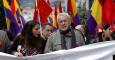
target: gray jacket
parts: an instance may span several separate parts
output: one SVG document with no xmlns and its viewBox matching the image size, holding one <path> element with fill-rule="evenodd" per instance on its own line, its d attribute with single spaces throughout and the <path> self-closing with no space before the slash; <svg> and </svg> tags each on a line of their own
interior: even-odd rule
<svg viewBox="0 0 115 60">
<path fill-rule="evenodd" d="M 44 51 L 45 53 L 53 51 L 62 50 L 61 43 L 61 38 L 60 31 L 58 30 L 52 34 L 47 41 L 46 46 Z M 75 30 L 74 29 L 76 39 L 76 43 L 80 45 L 79 46 L 85 45 L 85 42 L 82 35 L 79 31 Z M 68 48 L 69 50 L 70 48 L 71 43 L 70 45 L 71 42 L 71 38 L 66 38 L 67 42 L 66 40 L 66 45 Z"/>
</svg>

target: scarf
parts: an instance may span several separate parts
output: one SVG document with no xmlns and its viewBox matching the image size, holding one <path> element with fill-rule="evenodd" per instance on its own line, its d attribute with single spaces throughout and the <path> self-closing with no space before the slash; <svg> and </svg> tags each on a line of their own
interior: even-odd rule
<svg viewBox="0 0 115 60">
<path fill-rule="evenodd" d="M 69 29 L 66 31 L 61 31 L 60 29 L 61 37 L 61 42 L 62 46 L 61 44 L 62 49 L 67 49 L 65 38 L 66 36 L 65 35 L 70 32 L 71 32 L 71 36 L 72 34 L 71 39 L 71 48 L 73 48 L 77 47 L 76 44 L 77 46 L 76 41 L 74 29 Z"/>
</svg>

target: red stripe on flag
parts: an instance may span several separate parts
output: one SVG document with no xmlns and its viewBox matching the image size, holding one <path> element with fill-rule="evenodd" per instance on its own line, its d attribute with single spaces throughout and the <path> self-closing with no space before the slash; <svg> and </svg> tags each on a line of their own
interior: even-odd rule
<svg viewBox="0 0 115 60">
<path fill-rule="evenodd" d="M 11 7 L 11 9 L 14 15 L 16 13 L 15 2 L 15 0 L 12 0 Z"/>
</svg>

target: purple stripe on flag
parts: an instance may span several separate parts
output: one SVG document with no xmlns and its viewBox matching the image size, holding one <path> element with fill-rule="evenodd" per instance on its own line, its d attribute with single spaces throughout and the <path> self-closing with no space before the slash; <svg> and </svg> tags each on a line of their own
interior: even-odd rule
<svg viewBox="0 0 115 60">
<path fill-rule="evenodd" d="M 92 15 L 91 16 L 91 12 L 88 17 L 87 24 L 88 24 L 87 27 L 87 32 L 95 35 L 96 33 L 96 28 L 97 24 Z"/>
<path fill-rule="evenodd" d="M 15 38 L 17 34 L 19 29 L 18 25 L 14 16 L 12 12 L 10 12 L 12 11 L 6 8 L 4 8 L 6 18 L 7 18 L 11 21 L 10 30 Z"/>
<path fill-rule="evenodd" d="M 53 27 L 53 20 L 50 16 L 49 19 L 50 23 Z"/>
<path fill-rule="evenodd" d="M 23 27 L 25 25 L 25 21 L 23 16 L 21 16 Z"/>
<path fill-rule="evenodd" d="M 20 24 L 18 33 L 20 33 L 22 31 L 23 27 L 21 26 L 24 26 L 25 22 L 23 16 L 22 17 L 18 10 L 17 9 L 16 13 L 18 22 L 18 24 Z M 22 22 L 22 23 L 21 24 L 21 22 Z"/>
<path fill-rule="evenodd" d="M 17 18 L 19 22 L 21 21 L 24 26 L 25 22 L 25 21 L 23 17 L 19 12 L 18 9 L 16 12 Z"/>
<path fill-rule="evenodd" d="M 11 22 L 15 23 L 15 21 L 16 23 L 15 18 L 12 12 L 10 12 L 12 11 L 6 8 L 4 8 L 5 12 L 5 15 L 9 20 L 10 18 Z"/>
<path fill-rule="evenodd" d="M 79 15 L 77 13 L 76 16 L 74 18 L 73 22 L 75 26 L 79 25 L 80 23 Z"/>
<path fill-rule="evenodd" d="M 53 31 L 57 30 L 53 25 L 53 19 L 50 17 L 49 16 L 50 23 L 53 27 Z"/>
</svg>

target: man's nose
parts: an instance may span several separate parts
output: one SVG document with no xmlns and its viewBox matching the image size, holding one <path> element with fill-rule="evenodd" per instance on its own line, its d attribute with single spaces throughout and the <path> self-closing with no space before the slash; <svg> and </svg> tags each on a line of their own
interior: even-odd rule
<svg viewBox="0 0 115 60">
<path fill-rule="evenodd" d="M 64 20 L 62 23 L 63 24 L 65 24 Z"/>
</svg>

